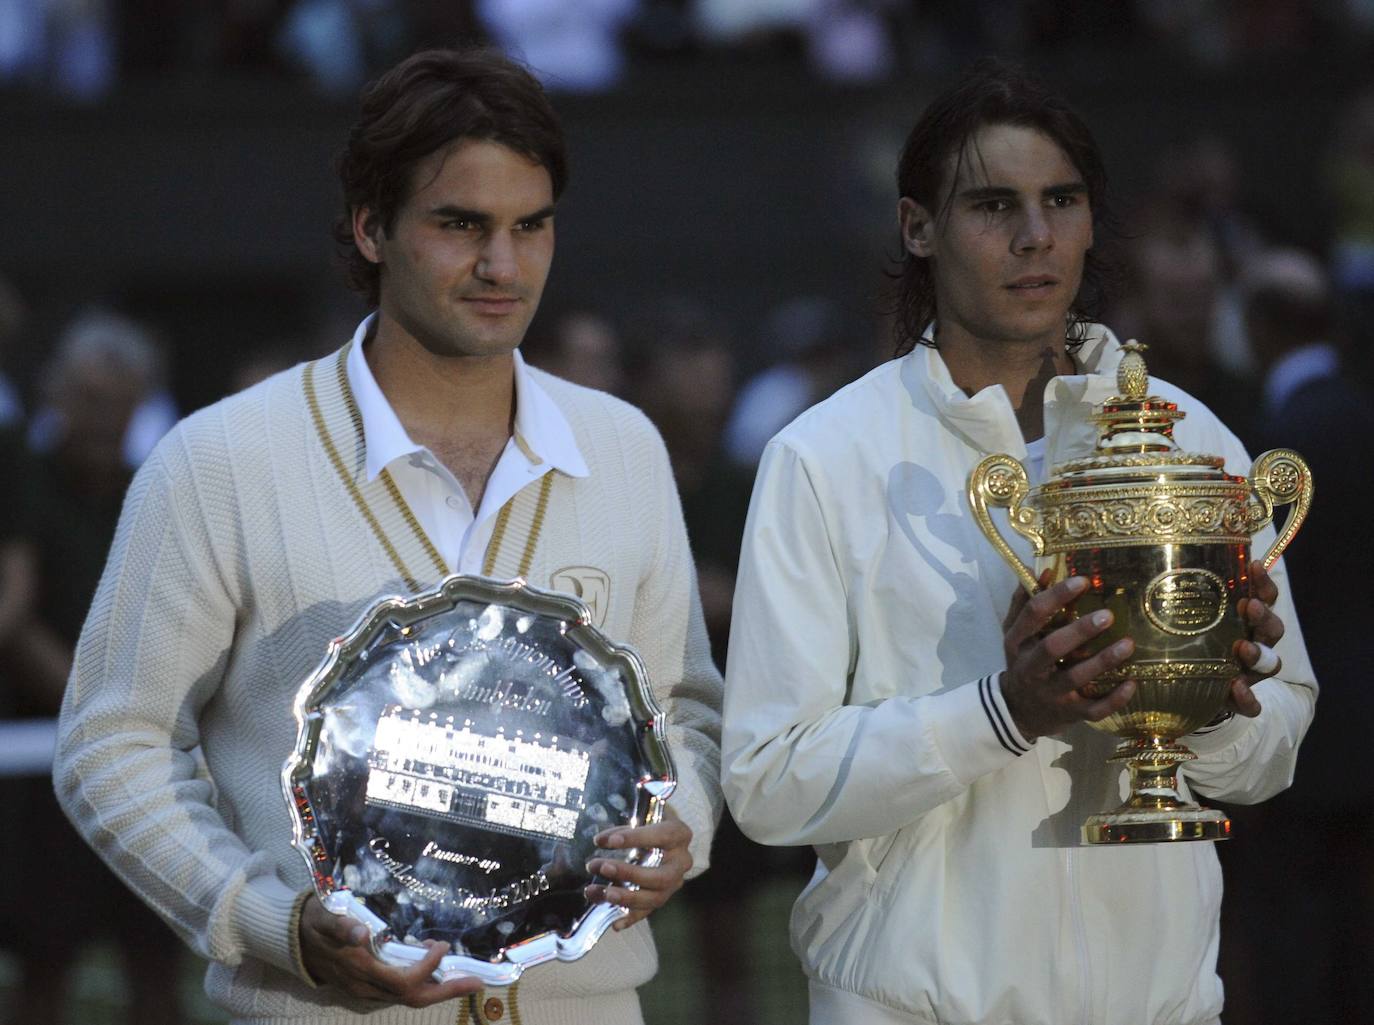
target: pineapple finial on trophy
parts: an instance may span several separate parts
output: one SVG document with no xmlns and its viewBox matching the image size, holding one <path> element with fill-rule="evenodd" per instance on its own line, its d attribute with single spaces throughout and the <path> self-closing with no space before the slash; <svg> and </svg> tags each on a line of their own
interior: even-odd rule
<svg viewBox="0 0 1374 1025">
<path fill-rule="evenodd" d="M 1172 434 L 1174 422 L 1186 416 L 1175 404 L 1148 393 L 1150 379 L 1142 353 L 1148 346 L 1132 339 L 1121 346 L 1123 356 L 1118 366 L 1116 377 L 1118 393 L 1096 408 L 1090 419 L 1099 428 L 1098 453 L 1111 453 L 1167 451 L 1177 449 Z"/>
<path fill-rule="evenodd" d="M 1125 354 L 1117 370 L 1116 380 L 1120 395 L 1124 398 L 1138 401 L 1147 397 L 1149 377 L 1143 354 L 1148 345 L 1132 339 L 1121 346 Z"/>
</svg>

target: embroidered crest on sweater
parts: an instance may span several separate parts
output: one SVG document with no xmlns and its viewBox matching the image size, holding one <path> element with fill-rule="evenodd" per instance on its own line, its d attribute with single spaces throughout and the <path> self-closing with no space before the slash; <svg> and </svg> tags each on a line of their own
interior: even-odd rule
<svg viewBox="0 0 1374 1025">
<path fill-rule="evenodd" d="M 609 604 L 610 582 L 609 575 L 603 570 L 589 566 L 571 566 L 557 570 L 552 574 L 550 584 L 553 589 L 574 595 L 587 605 L 592 614 L 592 623 L 599 628 L 604 625 Z"/>
</svg>

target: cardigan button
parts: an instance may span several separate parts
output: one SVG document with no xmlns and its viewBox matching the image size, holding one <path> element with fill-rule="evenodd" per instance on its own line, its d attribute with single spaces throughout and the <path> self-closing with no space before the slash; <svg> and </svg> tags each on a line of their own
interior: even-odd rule
<svg viewBox="0 0 1374 1025">
<path fill-rule="evenodd" d="M 482 1008 L 484 1016 L 487 1020 L 492 1022 L 500 1020 L 504 1015 L 504 1004 L 500 999 L 493 997 L 485 1001 Z"/>
</svg>

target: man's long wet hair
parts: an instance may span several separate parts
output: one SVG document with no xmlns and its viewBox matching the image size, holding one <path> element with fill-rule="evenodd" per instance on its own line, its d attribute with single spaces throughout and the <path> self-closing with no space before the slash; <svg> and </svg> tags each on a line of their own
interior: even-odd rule
<svg viewBox="0 0 1374 1025">
<path fill-rule="evenodd" d="M 1067 104 L 1038 79 L 1018 67 L 993 57 L 979 60 L 954 86 L 931 101 L 907 137 L 897 169 L 898 194 L 919 203 L 938 220 L 947 215 L 954 182 L 967 162 L 979 159 L 973 145 L 974 137 L 985 126 L 1006 125 L 1036 129 L 1056 142 L 1084 180 L 1097 237 L 1111 228 L 1106 205 L 1107 178 L 1101 154 L 1087 126 Z M 936 345 L 923 334 L 938 315 L 934 277 L 930 259 L 913 256 L 903 245 L 895 273 L 895 357 L 911 352 L 917 344 Z M 1110 269 L 1096 252 L 1088 250 L 1080 289 L 1071 307 L 1065 340 L 1071 351 L 1083 344 L 1085 325 L 1098 318 Z"/>
<path fill-rule="evenodd" d="M 559 198 L 569 176 L 563 132 L 541 84 L 523 67 L 494 50 L 473 48 L 454 50 L 432 50 L 415 53 L 369 85 L 362 93 L 360 115 L 336 164 L 344 199 L 342 216 L 335 222 L 333 235 L 345 263 L 349 283 L 376 306 L 380 292 L 380 268 L 362 255 L 353 240 L 352 210 L 366 206 L 384 232 L 389 232 L 401 207 L 414 189 L 413 170 L 422 159 L 459 138 L 497 142 L 543 166 L 551 176 L 554 199 Z"/>
</svg>

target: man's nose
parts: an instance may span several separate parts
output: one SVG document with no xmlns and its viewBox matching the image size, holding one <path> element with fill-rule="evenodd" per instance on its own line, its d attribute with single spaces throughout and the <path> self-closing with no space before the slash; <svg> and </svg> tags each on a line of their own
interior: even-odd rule
<svg viewBox="0 0 1374 1025">
<path fill-rule="evenodd" d="M 480 254 L 476 270 L 477 276 L 490 283 L 505 285 L 517 281 L 519 268 L 513 241 L 506 232 L 494 232 L 487 239 Z"/>
<path fill-rule="evenodd" d="M 1023 213 L 1018 224 L 1012 243 L 1013 252 L 1030 252 L 1051 247 L 1053 243 L 1053 230 L 1044 210 L 1037 206 L 1032 206 Z"/>
</svg>

